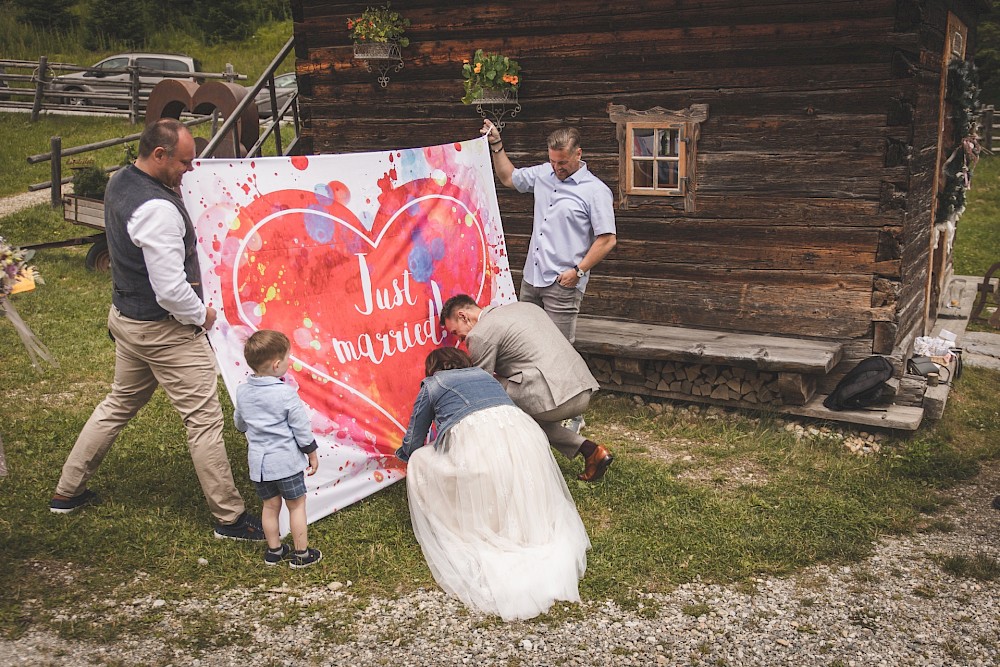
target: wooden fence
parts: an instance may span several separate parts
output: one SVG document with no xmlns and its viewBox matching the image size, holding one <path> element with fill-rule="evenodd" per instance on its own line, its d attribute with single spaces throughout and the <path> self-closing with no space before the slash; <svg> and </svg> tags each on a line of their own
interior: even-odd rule
<svg viewBox="0 0 1000 667">
<path fill-rule="evenodd" d="M 998 120 L 995 115 L 995 109 L 993 105 L 982 107 L 979 122 L 980 145 L 990 151 L 993 151 L 993 137 L 1000 135 L 1000 124 L 995 124 Z"/>
<path fill-rule="evenodd" d="M 102 74 L 128 74 L 129 80 L 120 82 L 106 81 L 101 83 L 102 88 L 109 88 L 108 92 L 88 92 L 72 95 L 53 87 L 53 78 L 61 72 L 99 72 L 94 68 L 62 63 L 50 63 L 46 56 L 41 56 L 38 61 L 31 61 L 0 59 L 0 110 L 30 109 L 33 122 L 43 110 L 84 111 L 107 113 L 127 114 L 133 124 L 140 122 L 148 93 L 141 88 L 140 76 L 145 77 L 183 78 L 196 80 L 219 79 L 231 82 L 248 79 L 246 75 L 235 72 L 232 66 L 227 64 L 226 71 L 221 73 L 194 72 L 190 73 L 142 68 L 134 65 L 119 69 L 99 69 Z M 69 97 L 83 99 L 87 104 L 71 104 L 66 102 Z"/>
</svg>

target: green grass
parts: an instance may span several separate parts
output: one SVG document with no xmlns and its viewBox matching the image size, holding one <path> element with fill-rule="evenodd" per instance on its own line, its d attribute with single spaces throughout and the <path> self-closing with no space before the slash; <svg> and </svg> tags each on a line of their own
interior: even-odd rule
<svg viewBox="0 0 1000 667">
<path fill-rule="evenodd" d="M 1000 376 L 970 368 L 951 397 L 945 419 L 911 439 L 888 442 L 881 457 L 857 458 L 825 441 L 796 440 L 769 416 L 740 413 L 715 421 L 680 413 L 657 415 L 627 398 L 610 395 L 598 400 L 588 415 L 592 437 L 611 445 L 620 458 L 604 483 L 592 486 L 574 481 L 580 464 L 559 460 L 594 544 L 581 590 L 586 599 L 614 598 L 631 608 L 638 604 L 629 591 L 662 591 L 695 578 L 738 583 L 759 575 L 788 573 L 818 562 L 851 562 L 866 556 L 878 535 L 910 530 L 941 504 L 938 490 L 974 473 L 980 460 L 1000 455 L 995 436 L 1000 424 L 995 402 Z M 0 400 L 5 407 L 3 435 L 10 471 L 0 494 L 0 573 L 0 633 L 13 637 L 32 627 L 52 627 L 65 636 L 110 641 L 122 633 L 154 631 L 161 617 L 151 611 L 122 625 L 104 622 L 98 600 L 129 600 L 148 594 L 167 599 L 214 595 L 237 586 L 276 586 L 290 579 L 288 572 L 262 568 L 258 547 L 213 540 L 210 519 L 192 468 L 181 423 L 161 392 L 123 432 L 93 481 L 106 502 L 72 516 L 51 515 L 46 507 L 61 466 L 82 424 L 109 387 L 114 353 L 103 326 L 109 298 L 108 277 L 84 270 L 82 248 L 41 251 L 36 260 L 48 284 L 17 298 L 17 309 L 59 359 L 60 367 L 32 370 L 10 326 L 0 326 L 0 347 L 11 351 L 0 371 Z M 354 595 L 391 595 L 434 584 L 410 529 L 404 485 L 397 484 L 311 526 L 311 541 L 329 554 L 319 566 L 294 574 L 292 586 L 324 585 L 330 581 L 354 581 Z M 30 239 L 60 234 L 59 223 L 42 207 L 2 222 L 5 233 Z M 225 436 L 240 489 L 253 505 L 242 438 L 228 422 L 232 407 L 222 389 L 227 421 Z M 239 635 L 217 637 L 211 617 L 171 640 L 198 649 L 212 642 L 243 641 Z M 76 621 L 57 620 L 45 611 L 69 607 L 82 611 Z M 761 481 L 746 485 L 730 470 L 751 466 Z M 657 457 L 670 442 L 669 453 L 691 455 L 690 462 Z"/>
<path fill-rule="evenodd" d="M 1000 216 L 1000 157 L 984 156 L 979 162 L 973 175 L 972 186 L 967 195 L 967 208 L 957 225 L 956 234 L 956 249 L 954 257 L 955 275 L 983 276 L 994 263 L 1000 262 Z"/>
<path fill-rule="evenodd" d="M 26 156 L 50 152 L 50 138 L 60 136 L 63 150 L 116 137 L 124 137 L 141 131 L 141 126 L 131 125 L 126 118 L 114 117 L 43 115 L 38 122 L 32 123 L 28 114 L 14 113 L 0 113 L 0 136 L 11 159 L 0 160 L 0 197 L 26 192 L 29 185 L 49 181 L 51 177 L 51 163 L 47 161 L 32 166 L 27 163 Z M 120 164 L 124 158 L 124 147 L 121 145 L 92 152 L 76 157 L 93 159 L 93 163 L 100 166 L 109 166 Z M 63 162 L 64 176 L 72 176 L 67 157 Z"/>
<path fill-rule="evenodd" d="M 14 637 L 31 628 L 49 627 L 66 636 L 108 641 L 127 633 L 157 632 L 161 618 L 154 610 L 128 621 L 107 622 L 103 599 L 123 603 L 146 595 L 169 599 L 217 595 L 236 587 L 321 586 L 331 581 L 354 581 L 353 595 L 394 595 L 434 584 L 411 532 L 404 486 L 397 484 L 310 526 L 311 540 L 328 555 L 319 566 L 295 574 L 262 568 L 258 548 L 213 539 L 211 521 L 191 465 L 180 420 L 160 392 L 123 432 L 92 483 L 106 501 L 77 515 L 59 516 L 47 512 L 47 502 L 72 443 L 94 406 L 109 389 L 114 352 L 104 326 L 110 296 L 108 277 L 84 269 L 85 246 L 38 251 L 35 260 L 47 283 L 14 299 L 19 312 L 59 360 L 59 368 L 32 369 L 11 326 L 0 321 L 0 348 L 8 351 L 0 368 L 0 403 L 5 406 L 1 429 L 11 475 L 0 483 L 0 588 L 0 634 Z M 867 556 L 879 535 L 927 529 L 942 521 L 935 515 L 946 503 L 945 488 L 976 473 L 980 462 L 1000 457 L 1000 415 L 994 398 L 1000 393 L 1000 374 L 969 367 L 952 392 L 944 418 L 907 439 L 885 441 L 880 456 L 855 457 L 829 439 L 796 440 L 772 414 L 735 413 L 716 420 L 679 411 L 659 413 L 624 396 L 604 395 L 588 411 L 588 435 L 611 446 L 619 458 L 603 484 L 592 486 L 574 480 L 581 464 L 559 460 L 594 545 L 580 590 L 586 600 L 613 598 L 626 608 L 646 612 L 635 592 L 665 591 L 697 577 L 750 587 L 755 576 L 792 573 L 815 563 L 854 562 Z M 27 244 L 80 235 L 45 205 L 0 220 L 0 235 Z M 224 389 L 220 389 L 227 417 L 225 436 L 240 491 L 257 506 L 247 477 L 244 438 L 231 427 L 231 405 Z M 220 619 L 185 619 L 185 632 L 168 640 L 198 650 L 215 641 L 243 641 L 239 635 L 215 635 Z M 343 611 L 329 641 L 342 641 L 353 634 L 349 611 Z M 77 620 L 55 619 L 54 609 L 80 609 Z M 554 623 L 577 612 L 559 609 L 544 618 Z"/>
</svg>

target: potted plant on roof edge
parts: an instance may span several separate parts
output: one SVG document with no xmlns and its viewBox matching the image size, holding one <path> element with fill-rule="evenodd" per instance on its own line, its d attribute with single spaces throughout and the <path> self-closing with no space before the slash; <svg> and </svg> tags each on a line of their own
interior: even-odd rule
<svg viewBox="0 0 1000 667">
<path fill-rule="evenodd" d="M 359 59 L 392 60 L 401 59 L 399 49 L 409 45 L 409 39 L 404 36 L 406 28 L 410 26 L 410 21 L 391 9 L 389 3 L 379 7 L 368 7 L 359 18 L 348 19 L 347 26 L 354 44 L 354 57 Z"/>
<path fill-rule="evenodd" d="M 465 94 L 461 101 L 466 104 L 501 104 L 516 98 L 520 82 L 520 67 L 517 61 L 498 53 L 486 53 L 481 49 L 477 49 L 472 62 L 465 60 L 462 69 Z"/>
</svg>

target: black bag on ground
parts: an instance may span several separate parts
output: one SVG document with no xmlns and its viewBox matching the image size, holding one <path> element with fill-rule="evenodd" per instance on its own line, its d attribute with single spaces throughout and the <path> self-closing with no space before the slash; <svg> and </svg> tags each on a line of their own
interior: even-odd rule
<svg viewBox="0 0 1000 667">
<path fill-rule="evenodd" d="M 824 399 L 823 404 L 826 408 L 836 411 L 869 407 L 880 402 L 887 393 L 888 388 L 885 382 L 893 376 L 893 366 L 887 359 L 881 356 L 872 356 L 861 361 L 843 377 L 832 392 Z"/>
</svg>

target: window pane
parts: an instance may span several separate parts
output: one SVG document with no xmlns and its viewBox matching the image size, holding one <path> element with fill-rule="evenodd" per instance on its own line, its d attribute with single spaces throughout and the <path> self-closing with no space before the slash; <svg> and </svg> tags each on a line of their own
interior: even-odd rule
<svg viewBox="0 0 1000 667">
<path fill-rule="evenodd" d="M 151 70 L 158 70 L 162 69 L 162 60 L 155 58 L 136 58 L 136 64 L 139 68 L 141 72 L 145 73 Z"/>
<path fill-rule="evenodd" d="M 678 161 L 657 161 L 657 187 L 665 189 L 674 189 L 678 188 Z"/>
<path fill-rule="evenodd" d="M 665 129 L 657 131 L 659 135 L 658 156 L 671 156 L 676 157 L 679 153 L 678 147 L 679 133 L 679 129 Z"/>
<path fill-rule="evenodd" d="M 113 58 L 98 64 L 99 69 L 125 69 L 128 65 L 128 58 Z"/>
<path fill-rule="evenodd" d="M 633 187 L 642 188 L 653 188 L 653 173 L 652 175 L 653 162 L 649 161 L 633 160 Z"/>
<path fill-rule="evenodd" d="M 653 156 L 654 136 L 655 130 L 651 128 L 649 129 L 633 129 L 633 156 Z"/>
</svg>

